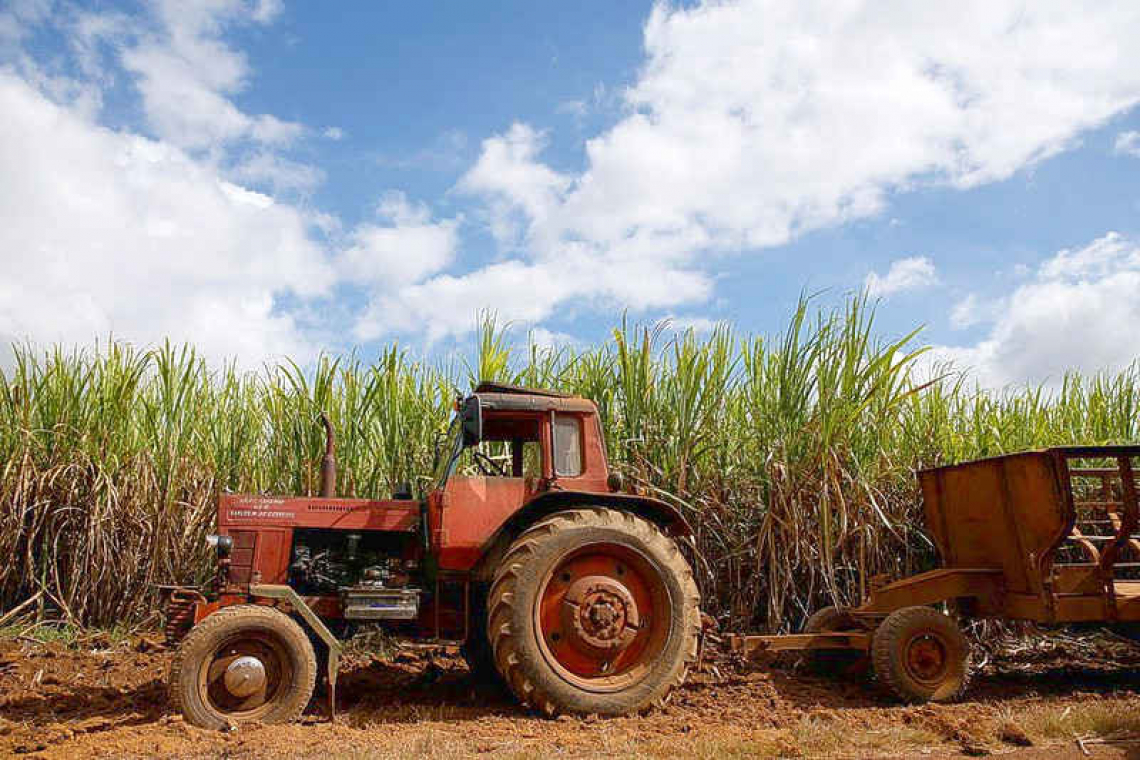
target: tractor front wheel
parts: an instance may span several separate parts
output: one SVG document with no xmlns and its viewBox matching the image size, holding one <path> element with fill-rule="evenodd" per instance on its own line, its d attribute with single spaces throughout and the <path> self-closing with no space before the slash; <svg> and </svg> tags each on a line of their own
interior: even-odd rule
<svg viewBox="0 0 1140 760">
<path fill-rule="evenodd" d="M 488 636 L 498 671 L 521 702 L 550 716 L 562 712 L 620 715 L 638 711 L 661 701 L 696 659 L 700 628 L 699 595 L 688 564 L 676 545 L 651 523 L 633 515 L 606 508 L 592 507 L 559 512 L 537 523 L 514 541 L 496 572 L 489 598 Z"/>
<path fill-rule="evenodd" d="M 876 678 L 902 699 L 909 702 L 950 701 L 960 696 L 966 689 L 970 675 L 970 648 L 967 639 L 953 620 L 935 609 L 923 606 L 901 608 L 890 614 L 875 631 L 872 640 L 872 662 Z"/>
<path fill-rule="evenodd" d="M 311 698 L 315 684 L 317 667 L 314 650 L 304 631 L 295 621 L 276 609 L 257 605 L 237 605 L 214 612 L 190 630 L 179 646 L 172 663 L 169 687 L 172 701 L 188 723 L 205 728 L 221 729 L 246 722 L 284 723 L 298 718 Z"/>
</svg>

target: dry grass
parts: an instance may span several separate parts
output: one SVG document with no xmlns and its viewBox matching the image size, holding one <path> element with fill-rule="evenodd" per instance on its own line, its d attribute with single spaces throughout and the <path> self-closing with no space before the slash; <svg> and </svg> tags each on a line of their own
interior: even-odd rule
<svg viewBox="0 0 1140 760">
<path fill-rule="evenodd" d="M 1029 712 L 1011 720 L 1030 737 L 1041 743 L 1059 740 L 1072 740 L 1091 737 L 1106 738 L 1125 736 L 1140 738 L 1140 714 L 1134 704 L 1111 701 L 1099 702 L 1089 702 L 1062 707 L 1051 707 Z"/>
</svg>

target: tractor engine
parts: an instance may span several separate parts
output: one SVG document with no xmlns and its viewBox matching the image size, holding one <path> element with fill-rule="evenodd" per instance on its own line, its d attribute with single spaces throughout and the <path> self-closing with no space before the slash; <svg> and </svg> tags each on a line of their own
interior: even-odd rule
<svg viewBox="0 0 1140 760">
<path fill-rule="evenodd" d="M 419 563 L 406 555 L 409 549 L 407 535 L 397 533 L 331 530 L 324 529 L 296 529 L 294 533 L 287 583 L 304 596 L 340 596 L 344 619 L 361 621 L 414 620 L 418 616 L 421 591 L 413 581 L 419 574 Z"/>
</svg>

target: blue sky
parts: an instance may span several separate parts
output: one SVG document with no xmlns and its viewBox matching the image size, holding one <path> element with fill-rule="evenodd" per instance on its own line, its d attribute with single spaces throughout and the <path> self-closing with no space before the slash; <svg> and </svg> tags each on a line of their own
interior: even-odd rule
<svg viewBox="0 0 1140 760">
<path fill-rule="evenodd" d="M 0 251 L 10 275 L 0 285 L 0 339 L 86 343 L 109 334 L 145 345 L 169 336 L 250 366 L 283 353 L 300 359 L 359 346 L 365 356 L 393 339 L 431 356 L 468 346 L 479 310 L 490 307 L 539 342 L 556 344 L 602 340 L 623 315 L 703 330 L 724 321 L 747 333 L 780 330 L 801 291 L 822 291 L 823 303 L 865 286 L 880 300 L 881 326 L 896 335 L 923 323 L 935 357 L 971 367 L 988 384 L 1055 381 L 1065 369 L 1119 368 L 1140 354 L 1140 331 L 1121 329 L 1140 319 L 1140 48 L 1140 8 L 1134 3 L 979 2 L 944 8 L 889 2 L 589 3 L 293 3 L 274 0 L 86 4 L 45 0 L 10 0 L 0 13 Z"/>
</svg>

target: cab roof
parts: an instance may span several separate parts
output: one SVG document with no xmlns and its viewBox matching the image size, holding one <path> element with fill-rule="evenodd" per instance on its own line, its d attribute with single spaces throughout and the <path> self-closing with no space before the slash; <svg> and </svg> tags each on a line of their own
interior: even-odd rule
<svg viewBox="0 0 1140 760">
<path fill-rule="evenodd" d="M 588 413 L 596 413 L 597 407 L 591 400 L 547 389 L 538 389 L 497 382 L 481 381 L 474 390 L 474 395 L 479 396 L 482 408 L 489 410 L 518 411 L 554 411 Z"/>
</svg>

